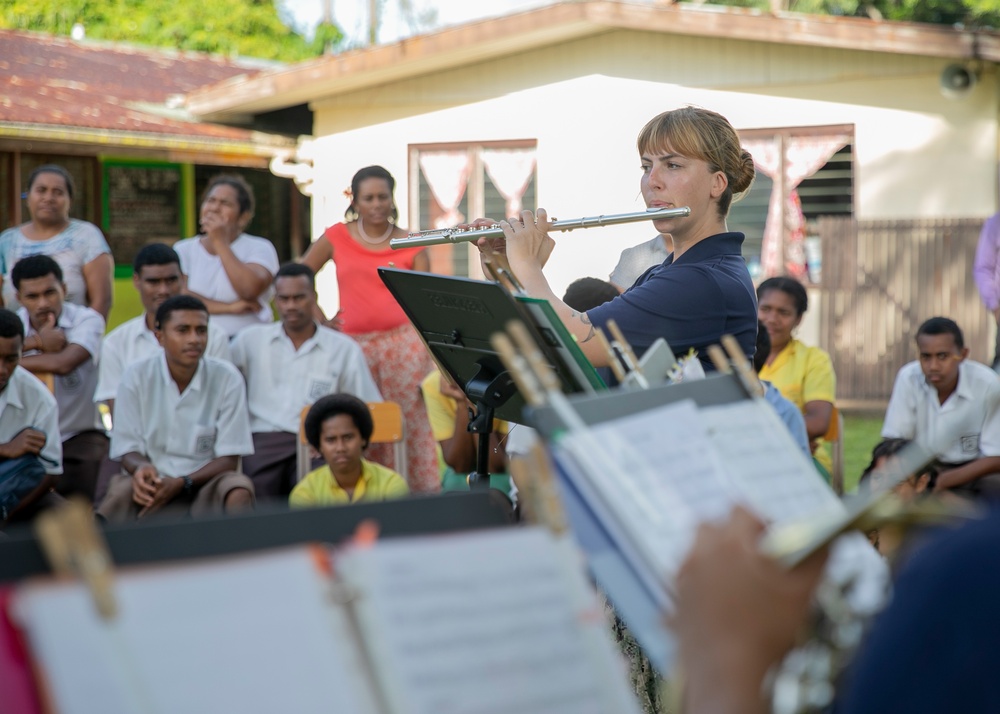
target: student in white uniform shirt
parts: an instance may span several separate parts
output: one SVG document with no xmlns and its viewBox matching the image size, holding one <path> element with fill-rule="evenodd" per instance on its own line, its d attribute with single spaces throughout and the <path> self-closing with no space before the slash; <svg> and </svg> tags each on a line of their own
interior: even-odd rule
<svg viewBox="0 0 1000 714">
<path fill-rule="evenodd" d="M 960 327 L 949 318 L 935 317 L 923 323 L 915 334 L 920 359 L 903 366 L 897 375 L 883 425 L 883 438 L 900 438 L 916 440 L 939 452 L 940 468 L 934 487 L 937 491 L 954 490 L 967 495 L 998 495 L 996 474 L 1000 474 L 1000 377 L 985 365 L 967 360 L 968 351 Z"/>
<path fill-rule="evenodd" d="M 157 310 L 168 298 L 181 294 L 183 277 L 177 253 L 169 245 L 154 243 L 145 246 L 138 251 L 133 262 L 133 283 L 139 294 L 144 310 L 143 314 L 124 323 L 113 330 L 104 338 L 94 401 L 107 403 L 112 411 L 119 383 L 126 368 L 132 364 L 162 352 L 154 330 L 154 318 Z M 208 327 L 208 342 L 205 356 L 231 361 L 228 334 L 212 321 Z"/>
<path fill-rule="evenodd" d="M 56 260 L 44 254 L 23 258 L 14 267 L 11 274 L 20 307 L 17 313 L 25 328 L 24 356 L 20 365 L 34 374 L 49 373 L 54 375 L 55 395 L 59 412 L 59 430 L 62 439 L 63 473 L 57 480 L 56 490 L 63 495 L 79 493 L 93 500 L 99 465 L 108 452 L 108 441 L 93 396 L 97 380 L 97 365 L 106 322 L 100 314 L 90 308 L 66 302 L 62 271 Z"/>
<path fill-rule="evenodd" d="M 237 469 L 239 458 L 253 452 L 243 381 L 237 369 L 225 361 L 203 356 L 208 338 L 208 312 L 203 302 L 191 296 L 181 295 L 166 300 L 156 312 L 155 327 L 164 352 L 129 366 L 122 380 L 115 405 L 115 428 L 112 433 L 111 458 L 121 460 L 122 472 L 112 478 L 108 491 L 96 513 L 109 520 L 130 520 L 147 516 L 162 509 L 186 511 L 195 516 L 217 512 L 242 510 L 253 506 L 253 483 Z"/>
<path fill-rule="evenodd" d="M 297 443 L 302 410 L 327 394 L 348 393 L 366 402 L 382 400 L 360 346 L 348 336 L 318 324 L 314 318 L 316 299 L 314 274 L 307 265 L 292 263 L 280 267 L 275 278 L 275 306 L 280 318 L 280 323 L 250 327 L 241 332 L 231 343 L 233 361 L 246 378 L 254 454 L 244 459 L 244 471 L 253 480 L 258 498 L 287 498 L 295 484 Z"/>
<path fill-rule="evenodd" d="M 55 476 L 62 473 L 62 451 L 58 425 L 58 412 L 55 399 L 42 382 L 19 365 L 24 341 L 24 326 L 16 313 L 0 308 L 0 461 L 7 461 L 33 455 L 39 456 L 49 477 L 33 491 L 23 496 L 10 516 L 14 519 L 45 494 L 55 482 Z"/>
</svg>

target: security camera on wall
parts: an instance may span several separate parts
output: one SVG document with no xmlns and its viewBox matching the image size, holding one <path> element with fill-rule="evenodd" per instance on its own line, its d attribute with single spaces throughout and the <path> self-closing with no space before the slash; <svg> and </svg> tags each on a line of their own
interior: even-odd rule
<svg viewBox="0 0 1000 714">
<path fill-rule="evenodd" d="M 966 66 L 959 64 L 950 64 L 943 69 L 939 79 L 940 90 L 944 96 L 951 98 L 961 98 L 967 96 L 975 86 L 977 79 L 976 72 Z"/>
</svg>

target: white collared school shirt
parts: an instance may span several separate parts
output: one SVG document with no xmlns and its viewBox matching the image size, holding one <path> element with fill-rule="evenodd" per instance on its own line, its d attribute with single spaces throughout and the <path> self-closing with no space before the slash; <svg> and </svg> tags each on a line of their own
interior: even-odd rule
<svg viewBox="0 0 1000 714">
<path fill-rule="evenodd" d="M 105 336 L 102 346 L 98 374 L 98 380 L 94 395 L 94 401 L 98 402 L 115 399 L 119 384 L 126 367 L 163 352 L 153 332 L 147 328 L 145 313 L 120 325 Z M 228 336 L 225 331 L 214 323 L 214 318 L 210 318 L 208 329 L 208 341 L 205 356 L 232 362 Z"/>
<path fill-rule="evenodd" d="M 966 359 L 959 365 L 959 377 L 956 390 L 943 404 L 939 403 L 936 389 L 928 384 L 917 361 L 907 364 L 898 372 L 881 432 L 884 438 L 903 438 L 916 440 L 939 453 L 939 458 L 948 463 L 959 464 L 986 456 L 1000 456 L 1000 376 L 987 366 Z"/>
<path fill-rule="evenodd" d="M 40 455 L 54 463 L 45 463 L 46 472 L 50 474 L 62 474 L 62 448 L 58 420 L 58 410 L 55 398 L 44 384 L 26 369 L 19 366 L 13 372 L 6 387 L 0 394 L 0 443 L 7 444 L 22 430 L 29 427 L 40 431 L 46 435 L 46 441 Z"/>
<path fill-rule="evenodd" d="M 177 477 L 191 474 L 215 458 L 226 456 L 245 456 L 253 453 L 243 380 L 233 364 L 210 357 L 203 357 L 191 382 L 182 394 L 169 373 L 165 356 L 161 353 L 129 366 L 122 379 L 114 407 L 114 429 L 111 435 L 110 458 L 119 459 L 129 452 L 144 454 L 161 474 Z"/>
<path fill-rule="evenodd" d="M 76 344 L 84 348 L 91 356 L 67 375 L 55 375 L 55 396 L 59 411 L 59 429 L 63 442 L 83 431 L 104 429 L 93 395 L 97 382 L 98 366 L 105 327 L 104 317 L 90 308 L 64 302 L 63 307 L 56 326 L 63 330 L 68 344 Z M 25 337 L 37 333 L 30 325 L 27 309 L 22 307 L 17 313 L 25 327 Z M 34 351 L 24 355 L 40 354 Z"/>
<path fill-rule="evenodd" d="M 366 402 L 383 401 L 371 374 L 360 345 L 348 336 L 318 324 L 316 333 L 296 350 L 281 323 L 246 328 L 231 343 L 233 362 L 246 378 L 251 428 L 252 432 L 277 432 L 298 433 L 301 411 L 321 397 L 332 393 L 349 393 Z"/>
</svg>

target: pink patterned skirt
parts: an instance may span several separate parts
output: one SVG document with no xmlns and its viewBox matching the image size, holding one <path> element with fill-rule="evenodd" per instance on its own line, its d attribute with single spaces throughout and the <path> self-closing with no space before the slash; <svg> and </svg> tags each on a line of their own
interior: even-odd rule
<svg viewBox="0 0 1000 714">
<path fill-rule="evenodd" d="M 351 335 L 361 346 L 375 381 L 384 399 L 398 403 L 405 417 L 408 483 L 412 493 L 432 493 L 440 491 L 440 478 L 436 447 L 420 389 L 421 382 L 435 366 L 416 330 L 409 323 L 391 330 Z M 390 444 L 379 444 L 368 447 L 366 458 L 395 469 L 393 449 Z"/>
</svg>

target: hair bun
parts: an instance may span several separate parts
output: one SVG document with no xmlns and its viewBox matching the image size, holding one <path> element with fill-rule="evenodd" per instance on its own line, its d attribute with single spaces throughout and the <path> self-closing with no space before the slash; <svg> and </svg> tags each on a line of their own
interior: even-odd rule
<svg viewBox="0 0 1000 714">
<path fill-rule="evenodd" d="M 752 156 L 749 152 L 743 149 L 740 154 L 740 163 L 736 170 L 735 174 L 731 180 L 731 186 L 734 193 L 739 194 L 743 193 L 750 188 L 754 180 L 756 173 Z"/>
</svg>

